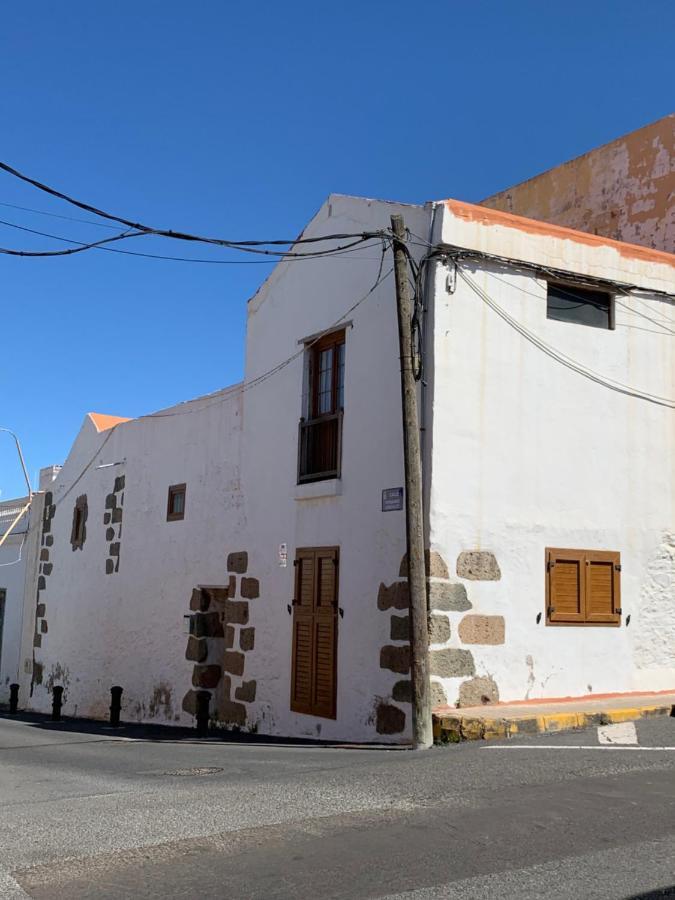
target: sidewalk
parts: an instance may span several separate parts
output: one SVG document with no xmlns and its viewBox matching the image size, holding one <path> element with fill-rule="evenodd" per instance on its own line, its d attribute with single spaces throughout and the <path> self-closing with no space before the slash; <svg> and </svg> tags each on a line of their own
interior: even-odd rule
<svg viewBox="0 0 675 900">
<path fill-rule="evenodd" d="M 459 708 L 444 706 L 433 709 L 435 742 L 457 742 L 462 740 L 501 739 L 515 735 L 565 731 L 592 726 L 635 720 L 644 716 L 675 715 L 675 691 L 669 692 L 635 693 L 589 696 L 574 698 L 559 698 Z"/>
</svg>

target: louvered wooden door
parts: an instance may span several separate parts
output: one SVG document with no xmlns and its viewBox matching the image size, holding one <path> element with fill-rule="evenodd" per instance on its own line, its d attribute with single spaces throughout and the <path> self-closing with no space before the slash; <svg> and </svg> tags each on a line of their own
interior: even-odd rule
<svg viewBox="0 0 675 900">
<path fill-rule="evenodd" d="M 336 711 L 337 664 L 337 633 L 339 553 L 337 548 L 308 548 L 298 550 L 295 562 L 295 596 L 293 602 L 293 635 L 291 689 L 291 709 L 297 712 L 335 719 Z"/>
</svg>

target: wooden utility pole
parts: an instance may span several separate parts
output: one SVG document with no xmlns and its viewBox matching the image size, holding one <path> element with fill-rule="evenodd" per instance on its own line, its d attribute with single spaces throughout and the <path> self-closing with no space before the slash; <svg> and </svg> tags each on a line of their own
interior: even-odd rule
<svg viewBox="0 0 675 900">
<path fill-rule="evenodd" d="M 412 311 L 408 280 L 408 266 L 405 245 L 405 226 L 402 216 L 391 216 L 395 273 L 400 359 L 405 481 L 406 531 L 410 609 L 410 632 L 413 728 L 413 749 L 427 749 L 433 744 L 430 687 L 428 664 L 428 633 L 421 460 L 416 384 L 413 369 L 411 331 Z"/>
</svg>

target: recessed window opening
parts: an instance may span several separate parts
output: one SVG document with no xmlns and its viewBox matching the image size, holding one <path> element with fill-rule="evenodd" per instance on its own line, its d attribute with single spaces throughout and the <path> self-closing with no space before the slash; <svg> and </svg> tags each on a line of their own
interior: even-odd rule
<svg viewBox="0 0 675 900">
<path fill-rule="evenodd" d="M 169 486 L 168 492 L 167 515 L 167 521 L 184 520 L 186 491 L 186 483 Z"/>
<path fill-rule="evenodd" d="M 308 377 L 308 390 L 305 401 L 304 415 L 300 422 L 299 439 L 298 483 L 316 481 L 340 477 L 342 425 L 344 405 L 345 333 L 341 330 L 324 336 L 307 349 Z"/>
<path fill-rule="evenodd" d="M 588 288 L 568 283 L 548 282 L 547 297 L 547 318 L 559 321 L 605 329 L 614 329 L 615 325 L 614 316 L 614 297 L 606 291 Z"/>
</svg>

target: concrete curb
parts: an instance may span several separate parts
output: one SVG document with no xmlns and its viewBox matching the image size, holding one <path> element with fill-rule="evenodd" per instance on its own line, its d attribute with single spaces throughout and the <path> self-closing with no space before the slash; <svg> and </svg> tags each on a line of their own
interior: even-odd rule
<svg viewBox="0 0 675 900">
<path fill-rule="evenodd" d="M 520 734 L 554 733 L 635 720 L 645 717 L 673 715 L 675 708 L 671 703 L 644 706 L 608 708 L 599 712 L 572 712 L 564 711 L 541 714 L 509 716 L 507 712 L 501 717 L 464 716 L 459 712 L 455 714 L 434 716 L 433 730 L 435 743 L 455 743 L 468 740 L 477 740 L 504 739 Z"/>
</svg>

